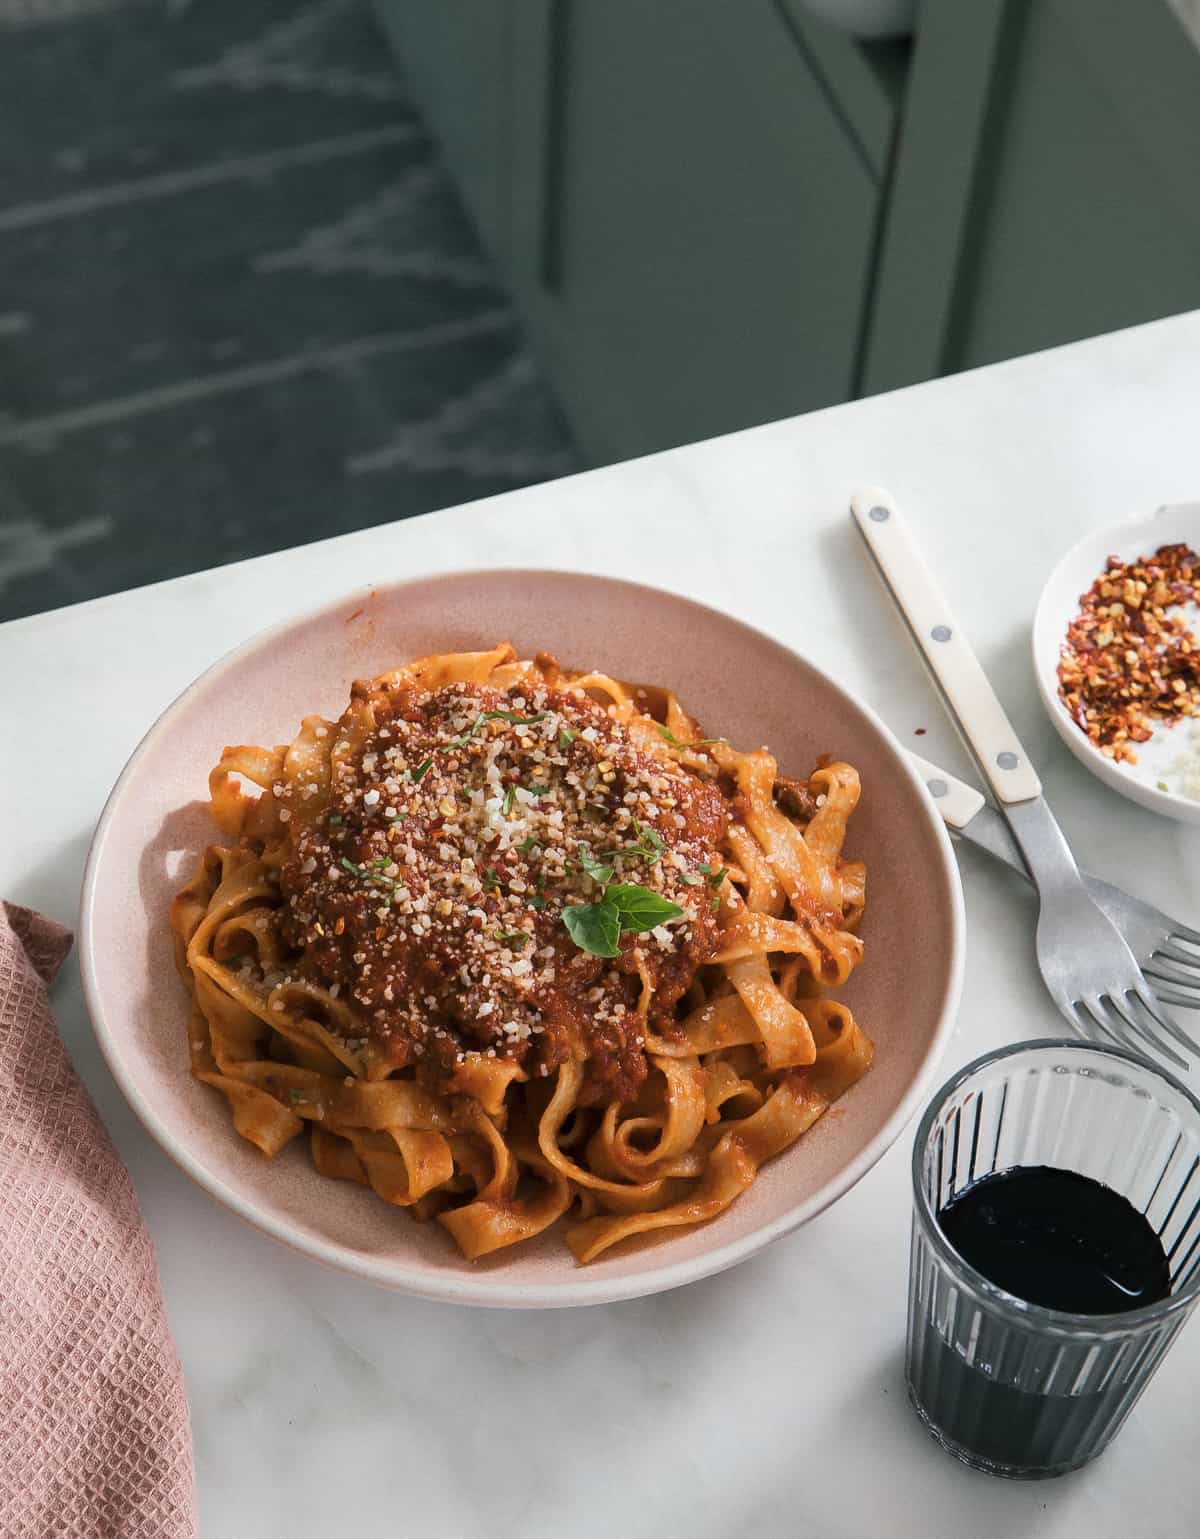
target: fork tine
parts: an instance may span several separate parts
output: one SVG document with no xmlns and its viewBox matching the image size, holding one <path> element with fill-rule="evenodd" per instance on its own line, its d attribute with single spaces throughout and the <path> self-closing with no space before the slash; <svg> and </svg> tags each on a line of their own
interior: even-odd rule
<svg viewBox="0 0 1200 1539">
<path fill-rule="evenodd" d="M 1178 1043 L 1194 1055 L 1200 1056 L 1200 1047 L 1192 1037 L 1180 1027 L 1168 1011 L 1155 997 L 1150 988 L 1144 986 L 1133 991 L 1133 996 L 1154 1021 Z"/>
<path fill-rule="evenodd" d="M 1086 1004 L 1082 1001 L 1071 1003 L 1056 998 L 1058 1008 L 1077 1034 L 1087 1039 L 1094 1039 L 1098 1028 L 1102 1033 L 1105 1029 L 1090 1019 Z"/>
<path fill-rule="evenodd" d="M 1102 999 L 1098 996 L 1078 1001 L 1076 1008 L 1086 1019 L 1090 1019 L 1091 1029 L 1084 1027 L 1084 1035 L 1094 1038 L 1098 1032 L 1104 1037 L 1141 1056 L 1145 1056 L 1145 1050 L 1113 1021 L 1109 1013 L 1105 1010 Z"/>
<path fill-rule="evenodd" d="M 1163 1005 L 1193 1009 L 1200 1009 L 1200 998 L 1195 994 L 1189 994 L 1167 984 L 1162 984 L 1156 979 L 1149 977 L 1155 996 Z"/>
<path fill-rule="evenodd" d="M 1177 921 L 1172 921 L 1174 928 L 1170 939 L 1181 939 L 1196 945 L 1200 946 L 1200 932 L 1183 925 Z"/>
<path fill-rule="evenodd" d="M 1200 961 L 1195 968 L 1187 968 L 1156 956 L 1143 965 L 1143 972 L 1160 978 L 1165 981 L 1186 989 L 1200 989 Z"/>
<path fill-rule="evenodd" d="M 1200 969 L 1200 951 L 1182 948 L 1168 940 L 1156 947 L 1155 954 L 1163 956 L 1173 961 L 1195 968 Z"/>
<path fill-rule="evenodd" d="M 1141 1001 L 1141 996 L 1131 990 L 1125 997 L 1108 996 L 1108 1002 L 1114 1011 L 1131 1029 L 1142 1042 L 1185 1072 L 1190 1066 L 1159 1034 L 1138 1020 L 1128 1001 L 1130 997 Z M 1145 1046 L 1140 1051 L 1145 1052 Z"/>
</svg>

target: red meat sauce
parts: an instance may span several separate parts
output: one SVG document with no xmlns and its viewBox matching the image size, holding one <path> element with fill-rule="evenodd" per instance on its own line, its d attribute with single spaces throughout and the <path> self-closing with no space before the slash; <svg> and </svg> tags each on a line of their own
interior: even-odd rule
<svg viewBox="0 0 1200 1539">
<path fill-rule="evenodd" d="M 442 1089 L 466 1054 L 479 1053 L 519 1064 L 530 1076 L 546 1076 L 570 1056 L 586 1060 L 584 1103 L 631 1099 L 646 1076 L 639 967 L 653 983 L 651 1028 L 671 1034 L 679 1001 L 717 944 L 709 878 L 729 819 L 729 803 L 715 784 L 638 747 L 597 701 L 572 688 L 455 685 L 429 690 L 402 683 L 387 690 L 356 684 L 349 709 L 334 728 L 328 800 L 302 782 L 276 788 L 287 817 L 288 853 L 281 870 L 280 938 L 304 956 L 297 966 L 351 1004 L 368 1031 L 368 1053 L 398 1069 L 414 1067 L 419 1082 Z M 682 908 L 684 914 L 647 932 L 621 934 L 619 956 L 609 959 L 579 950 L 561 919 L 565 906 L 598 902 L 605 883 L 584 869 L 585 860 L 612 866 L 611 882 L 639 884 Z"/>
</svg>

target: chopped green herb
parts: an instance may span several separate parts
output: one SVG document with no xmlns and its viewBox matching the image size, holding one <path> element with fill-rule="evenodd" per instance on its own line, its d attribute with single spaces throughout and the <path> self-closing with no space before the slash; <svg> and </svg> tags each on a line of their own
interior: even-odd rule
<svg viewBox="0 0 1200 1539">
<path fill-rule="evenodd" d="M 390 807 L 385 809 L 385 818 L 392 821 L 401 820 L 406 820 L 408 816 L 407 812 Z"/>
<path fill-rule="evenodd" d="M 642 826 L 635 815 L 632 819 L 632 824 L 635 835 L 643 845 L 648 845 L 651 850 L 660 852 L 664 846 L 664 842 L 660 835 L 652 828 Z"/>
<path fill-rule="evenodd" d="M 596 903 L 570 906 L 563 910 L 562 919 L 575 945 L 582 951 L 601 957 L 614 957 L 619 955 L 620 919 L 616 906 L 605 900 Z"/>
<path fill-rule="evenodd" d="M 502 805 L 502 815 L 507 816 L 511 812 L 514 804 L 516 791 L 515 785 L 511 785 L 507 788 Z"/>
<path fill-rule="evenodd" d="M 502 885 L 498 874 L 494 866 L 489 866 L 485 872 L 483 883 L 484 889 L 488 891 L 499 889 Z"/>
<path fill-rule="evenodd" d="M 290 1088 L 288 1093 L 291 1104 L 300 1104 L 308 1101 L 308 1095 L 305 1090 L 297 1088 Z"/>
<path fill-rule="evenodd" d="M 543 712 L 528 716 L 508 711 L 498 710 L 480 713 L 472 724 L 464 733 L 442 745 L 441 748 L 450 749 L 464 746 L 476 736 L 485 721 L 499 719 L 518 724 L 530 725 L 543 720 L 548 713 Z"/>
<path fill-rule="evenodd" d="M 714 892 L 718 890 L 728 875 L 728 867 L 723 867 L 716 871 L 709 863 L 702 863 L 699 868 L 701 872 L 705 873 L 708 879 L 708 885 Z"/>
<path fill-rule="evenodd" d="M 463 734 L 442 745 L 445 749 L 450 749 L 463 746 L 470 741 L 477 733 L 485 718 L 481 713 L 469 729 Z"/>
<path fill-rule="evenodd" d="M 246 962 L 247 958 L 242 954 L 237 954 L 225 959 L 224 965 L 229 968 L 239 968 Z"/>
<path fill-rule="evenodd" d="M 681 741 L 664 725 L 655 722 L 656 729 L 661 736 L 672 745 L 682 749 L 694 748 L 727 742 L 727 738 L 721 737 L 697 740 L 690 742 Z"/>
<path fill-rule="evenodd" d="M 1164 780 L 1159 780 L 1156 782 L 1158 790 L 1166 792 L 1169 790 L 1168 784 Z"/>
<path fill-rule="evenodd" d="M 703 885 L 703 878 L 695 873 L 687 872 L 681 872 L 679 880 L 686 885 L 691 886 L 696 886 Z"/>
<path fill-rule="evenodd" d="M 408 778 L 414 783 L 418 783 L 422 780 L 433 764 L 433 759 L 431 755 L 425 759 L 414 769 L 408 771 Z"/>
<path fill-rule="evenodd" d="M 363 881 L 391 888 L 392 884 L 388 879 L 353 862 L 344 857 L 339 857 L 339 865 L 346 871 Z"/>
<path fill-rule="evenodd" d="M 545 878 L 544 873 L 539 873 L 536 885 L 535 895 L 529 899 L 529 906 L 535 910 L 540 911 L 545 907 Z"/>
<path fill-rule="evenodd" d="M 548 713 L 542 712 L 529 716 L 525 716 L 518 713 L 500 710 L 483 713 L 482 720 L 493 720 L 498 719 L 517 724 L 532 725 L 545 719 Z"/>
<path fill-rule="evenodd" d="M 532 795 L 537 796 L 546 795 L 549 790 L 549 785 L 531 785 L 527 788 Z"/>
<path fill-rule="evenodd" d="M 634 844 L 597 852 L 602 859 L 632 858 L 645 859 L 652 865 L 658 863 L 665 843 L 655 829 L 644 827 L 634 815 L 632 822 L 633 830 L 638 842 Z M 607 806 L 603 810 L 607 812 Z"/>
<path fill-rule="evenodd" d="M 497 939 L 503 943 L 509 944 L 516 949 L 521 949 L 531 938 L 528 932 L 523 930 L 502 930 L 497 933 Z"/>
<path fill-rule="evenodd" d="M 337 827 L 342 825 L 343 821 L 342 815 L 335 813 L 330 816 L 328 820 L 328 826 L 333 827 Z"/>
<path fill-rule="evenodd" d="M 579 730 L 564 725 L 559 728 L 558 735 L 558 747 L 565 749 L 579 736 Z"/>
<path fill-rule="evenodd" d="M 527 853 L 540 847 L 538 839 L 533 836 L 529 836 L 516 847 L 519 853 Z"/>
</svg>

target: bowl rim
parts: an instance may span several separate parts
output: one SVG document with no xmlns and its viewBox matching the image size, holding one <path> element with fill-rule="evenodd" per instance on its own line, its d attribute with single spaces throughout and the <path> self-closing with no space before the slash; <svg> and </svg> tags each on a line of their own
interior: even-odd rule
<svg viewBox="0 0 1200 1539">
<path fill-rule="evenodd" d="M 594 573 L 508 566 L 453 569 L 355 588 L 252 634 L 209 665 L 161 712 L 136 745 L 107 798 L 89 846 L 81 892 L 77 928 L 81 977 L 89 1019 L 106 1065 L 139 1121 L 166 1155 L 212 1197 L 251 1226 L 307 1257 L 395 1292 L 434 1301 L 493 1308 L 558 1308 L 610 1303 L 663 1292 L 716 1274 L 745 1260 L 824 1211 L 849 1191 L 884 1155 L 916 1113 L 934 1080 L 956 1019 L 965 968 L 965 907 L 959 871 L 948 832 L 897 738 L 873 710 L 804 655 L 739 617 L 670 589 Z M 418 584 L 471 578 L 587 581 L 682 601 L 705 616 L 734 623 L 775 646 L 812 671 L 863 716 L 895 754 L 934 833 L 949 897 L 949 965 L 942 1007 L 910 1085 L 882 1127 L 835 1178 L 813 1195 L 740 1239 L 713 1247 L 702 1254 L 626 1277 L 581 1273 L 553 1286 L 505 1283 L 502 1274 L 409 1273 L 392 1257 L 381 1259 L 350 1251 L 334 1242 L 297 1233 L 287 1221 L 237 1190 L 197 1158 L 143 1092 L 121 1054 L 120 1039 L 107 1015 L 95 967 L 97 915 L 96 892 L 105 853 L 127 785 L 150 748 L 169 732 L 194 692 L 204 683 L 280 637 L 341 612 L 349 603 Z"/>
<path fill-rule="evenodd" d="M 1057 678 L 1050 656 L 1057 657 L 1062 638 L 1056 620 L 1051 614 L 1053 594 L 1064 580 L 1067 567 L 1088 545 L 1127 539 L 1140 531 L 1152 536 L 1155 520 L 1192 510 L 1200 527 L 1200 501 L 1164 504 L 1087 531 L 1064 551 L 1047 576 L 1038 597 L 1030 633 L 1030 649 L 1038 695 L 1054 729 L 1075 758 L 1104 783 L 1138 805 L 1181 822 L 1200 823 L 1200 801 L 1169 791 L 1163 791 L 1132 777 L 1096 748 L 1070 717 L 1057 692 Z"/>
</svg>

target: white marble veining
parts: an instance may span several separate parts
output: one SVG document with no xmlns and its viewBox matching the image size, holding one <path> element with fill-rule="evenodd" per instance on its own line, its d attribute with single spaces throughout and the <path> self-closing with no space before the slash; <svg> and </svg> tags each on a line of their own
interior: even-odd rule
<svg viewBox="0 0 1200 1539">
<path fill-rule="evenodd" d="M 153 1236 L 191 1395 L 205 1539 L 312 1539 L 329 1534 L 419 1534 L 429 1539 L 626 1539 L 920 1536 L 1176 1539 L 1197 1532 L 1200 1493 L 1194 1414 L 1200 1326 L 1190 1326 L 1113 1449 L 1093 1468 L 1056 1482 L 1019 1486 L 968 1473 L 935 1448 L 907 1406 L 901 1374 L 911 1129 L 860 1186 L 818 1220 L 738 1269 L 670 1295 L 590 1310 L 507 1315 L 407 1301 L 323 1270 L 244 1227 L 186 1180 L 142 1133 L 99 1061 L 73 973 L 56 994 L 59 1025 L 133 1173 Z M 1042 773 L 1047 792 L 1086 864 L 1195 924 L 1200 923 L 1200 833 L 1155 818 L 1100 786 L 1060 745 L 1036 700 L 1028 652 L 1028 626 L 1044 572 L 1087 529 L 1138 508 L 1199 495 L 1200 313 L 414 520 L 0 627 L 0 775 L 6 818 L 0 849 L 0 892 L 70 920 L 89 836 L 110 783 L 156 713 L 216 656 L 261 627 L 365 582 L 467 566 L 546 565 L 633 576 L 682 591 L 756 622 L 847 681 L 914 747 L 963 775 L 970 770 L 850 526 L 846 503 L 855 484 L 881 482 L 897 495 Z M 946 1073 L 992 1044 L 1063 1029 L 1035 977 L 1032 903 L 1017 881 L 970 850 L 961 857 L 970 930 L 966 988 Z M 868 1023 L 886 1053 L 887 1021 Z"/>
</svg>

